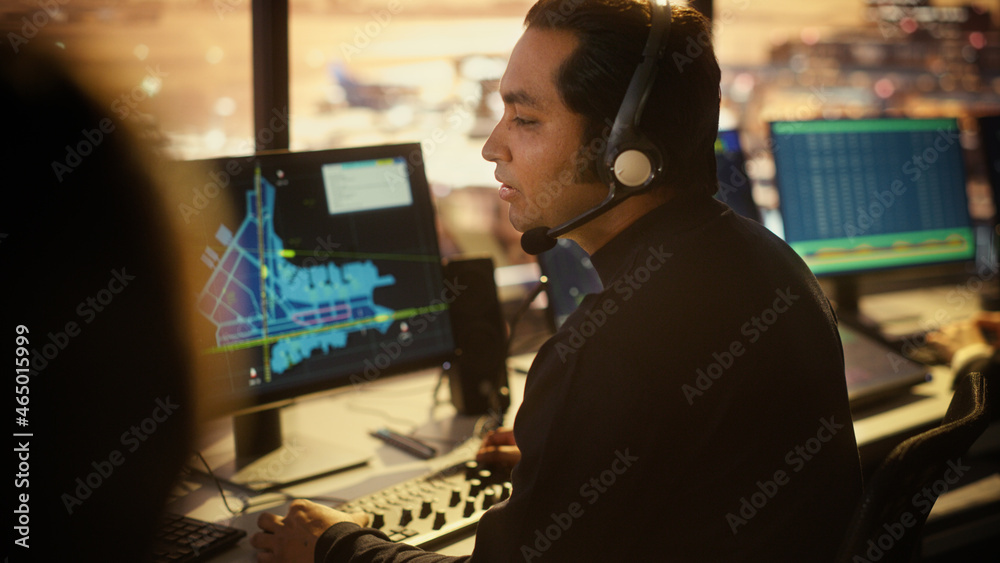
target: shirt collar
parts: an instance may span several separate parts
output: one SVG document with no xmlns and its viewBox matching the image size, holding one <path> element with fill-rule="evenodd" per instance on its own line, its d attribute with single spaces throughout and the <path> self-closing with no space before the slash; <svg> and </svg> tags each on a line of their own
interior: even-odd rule
<svg viewBox="0 0 1000 563">
<path fill-rule="evenodd" d="M 599 275 L 605 288 L 610 287 L 634 262 L 637 253 L 645 249 L 648 244 L 643 241 L 656 232 L 659 243 L 664 240 L 663 235 L 670 236 L 696 227 L 726 212 L 732 212 L 728 207 L 711 197 L 700 195 L 683 195 L 653 209 L 627 227 L 594 253 L 591 257 L 591 261 Z"/>
</svg>

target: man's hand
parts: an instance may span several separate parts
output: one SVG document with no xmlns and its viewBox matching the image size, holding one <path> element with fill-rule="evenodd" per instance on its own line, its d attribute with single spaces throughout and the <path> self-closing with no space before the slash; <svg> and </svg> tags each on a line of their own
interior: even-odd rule
<svg viewBox="0 0 1000 563">
<path fill-rule="evenodd" d="M 283 518 L 270 513 L 264 513 L 258 519 L 258 525 L 262 531 L 251 536 L 251 545 L 258 550 L 258 562 L 263 563 L 311 563 L 314 559 L 315 546 L 319 537 L 332 525 L 342 522 L 352 522 L 366 527 L 369 518 L 367 514 L 349 514 L 305 500 L 296 500 L 291 503 L 287 515 Z"/>
<path fill-rule="evenodd" d="M 515 442 L 513 430 L 509 428 L 502 428 L 491 432 L 485 437 L 476 457 L 477 462 L 486 465 L 497 465 L 510 468 L 520 461 L 521 453 Z"/>
<path fill-rule="evenodd" d="M 975 320 L 977 326 L 985 333 L 989 334 L 990 340 L 995 346 L 1000 344 L 1000 312 L 990 311 L 988 312 L 982 312 L 978 314 Z"/>
<path fill-rule="evenodd" d="M 1000 312 L 982 312 L 973 319 L 961 321 L 942 327 L 937 331 L 928 333 L 926 339 L 928 343 L 936 347 L 944 358 L 950 361 L 956 352 L 963 347 L 980 344 L 987 344 L 987 340 L 983 333 L 989 334 L 994 342 L 994 347 L 1000 344 L 1000 317 Z"/>
</svg>

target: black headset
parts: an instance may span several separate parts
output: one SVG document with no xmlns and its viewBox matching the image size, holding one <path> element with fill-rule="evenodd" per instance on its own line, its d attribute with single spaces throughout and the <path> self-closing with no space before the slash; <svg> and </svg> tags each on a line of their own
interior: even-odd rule
<svg viewBox="0 0 1000 563">
<path fill-rule="evenodd" d="M 666 163 L 663 153 L 641 130 L 639 125 L 645 105 L 654 85 L 659 63 L 665 54 L 671 23 L 671 10 L 669 2 L 662 6 L 655 0 L 650 0 L 651 18 L 650 32 L 642 54 L 643 58 L 633 74 L 607 140 L 607 146 L 598 167 L 599 178 L 610 188 L 607 197 L 595 207 L 553 229 L 539 227 L 528 231 L 521 237 L 522 248 L 530 254 L 538 254 L 554 247 L 557 237 L 573 230 L 607 211 L 628 197 L 649 189 L 657 177 L 662 174 Z"/>
<path fill-rule="evenodd" d="M 642 54 L 643 58 L 632 77 L 610 133 L 602 165 L 599 170 L 602 180 L 609 185 L 612 195 L 623 191 L 626 196 L 649 188 L 654 179 L 663 172 L 664 160 L 661 150 L 640 130 L 640 122 L 645 105 L 654 85 L 659 63 L 665 52 L 671 24 L 671 15 L 669 2 L 664 6 L 659 5 L 655 0 L 651 0 L 651 30 Z"/>
</svg>

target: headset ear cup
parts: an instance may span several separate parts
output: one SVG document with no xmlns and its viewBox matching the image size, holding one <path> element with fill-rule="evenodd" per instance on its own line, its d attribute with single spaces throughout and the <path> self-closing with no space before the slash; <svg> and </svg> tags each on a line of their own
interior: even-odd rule
<svg viewBox="0 0 1000 563">
<path fill-rule="evenodd" d="M 617 181 L 630 188 L 638 187 L 648 182 L 653 175 L 654 167 L 649 157 L 641 151 L 632 149 L 621 152 L 615 159 L 614 166 L 614 175 Z"/>
</svg>

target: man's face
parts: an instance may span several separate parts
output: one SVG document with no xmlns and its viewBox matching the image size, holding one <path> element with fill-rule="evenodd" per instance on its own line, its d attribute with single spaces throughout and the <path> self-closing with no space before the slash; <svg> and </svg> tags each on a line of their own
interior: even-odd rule
<svg viewBox="0 0 1000 563">
<path fill-rule="evenodd" d="M 577 46 L 578 40 L 571 32 L 529 28 L 514 47 L 499 90 L 504 103 L 504 115 L 483 147 L 482 154 L 486 160 L 496 163 L 495 177 L 501 184 L 499 197 L 510 204 L 509 218 L 515 229 L 522 232 L 541 226 L 553 227 L 572 218 L 600 202 L 608 191 L 598 183 L 580 183 L 587 175 L 579 172 L 586 169 L 586 151 L 580 151 L 585 118 L 567 108 L 560 96 L 555 82 L 558 69 Z"/>
</svg>

